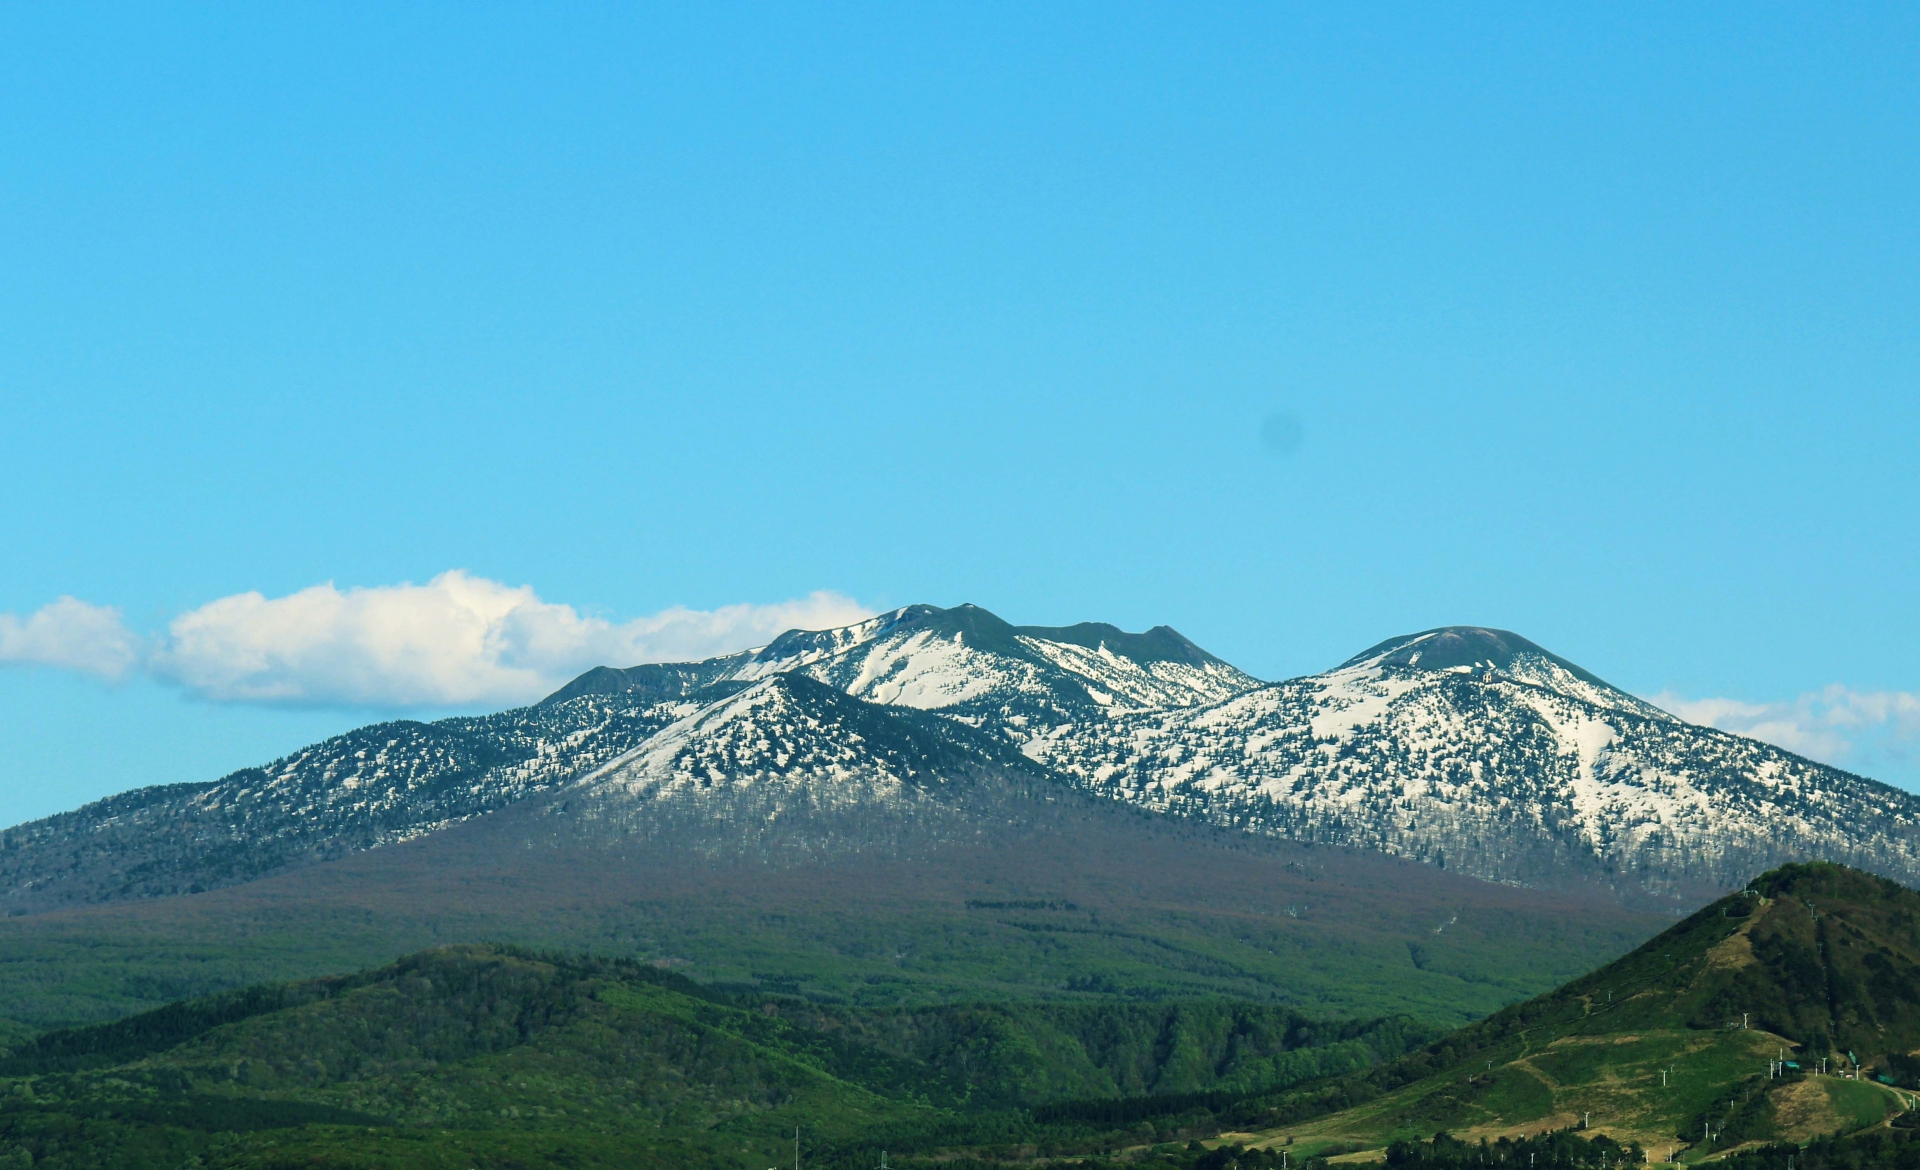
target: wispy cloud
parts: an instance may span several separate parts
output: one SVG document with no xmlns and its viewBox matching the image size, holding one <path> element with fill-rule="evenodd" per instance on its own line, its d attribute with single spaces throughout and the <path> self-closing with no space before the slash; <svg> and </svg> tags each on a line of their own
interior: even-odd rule
<svg viewBox="0 0 1920 1170">
<path fill-rule="evenodd" d="M 0 661 L 43 664 L 118 678 L 138 669 L 214 700 L 401 708 L 525 702 L 540 696 L 589 666 L 703 658 L 763 644 L 789 628 L 829 628 L 861 620 L 873 611 L 842 595 L 826 592 L 768 605 L 737 605 L 706 611 L 677 607 L 624 623 L 586 616 L 567 605 L 545 601 L 529 586 L 514 587 L 455 570 L 425 583 L 341 590 L 329 582 L 274 599 L 253 591 L 219 599 L 176 617 L 161 634 L 146 639 L 128 629 L 116 611 L 65 598 L 24 619 L 0 614 Z"/>
<path fill-rule="evenodd" d="M 1867 772 L 1884 765 L 1906 766 L 1920 740 L 1920 694 L 1895 691 L 1862 692 L 1837 684 L 1784 701 L 1754 702 L 1723 698 L 1691 699 L 1668 691 L 1651 697 L 1650 702 L 1689 721 L 1756 738 L 1830 764 Z"/>
</svg>

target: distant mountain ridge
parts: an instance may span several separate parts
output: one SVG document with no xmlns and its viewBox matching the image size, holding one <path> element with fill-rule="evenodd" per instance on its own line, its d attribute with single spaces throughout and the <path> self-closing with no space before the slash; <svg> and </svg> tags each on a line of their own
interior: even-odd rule
<svg viewBox="0 0 1920 1170">
<path fill-rule="evenodd" d="M 1249 832 L 1384 851 L 1501 883 L 1557 887 L 1602 882 L 1637 902 L 1683 910 L 1776 864 L 1821 857 L 1909 881 L 1920 880 L 1920 799 L 1752 740 L 1685 723 L 1508 630 L 1452 626 L 1387 640 L 1323 674 L 1269 684 L 1250 677 L 1163 625 L 1137 635 L 1094 622 L 1065 627 L 1013 626 L 981 608 L 916 605 L 832 631 L 790 631 L 765 647 L 700 662 L 592 669 L 534 706 L 478 718 L 373 725 L 211 784 L 140 790 L 0 833 L 0 902 L 12 913 L 201 890 L 420 837 L 533 800 L 637 839 L 671 837 L 701 852 L 749 851 L 766 859 L 896 851 L 905 842 L 988 832 L 1005 793 L 1090 797 Z"/>
</svg>

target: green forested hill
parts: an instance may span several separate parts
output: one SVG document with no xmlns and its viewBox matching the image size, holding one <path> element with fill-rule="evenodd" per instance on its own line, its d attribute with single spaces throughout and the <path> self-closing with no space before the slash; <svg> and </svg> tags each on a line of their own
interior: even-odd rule
<svg viewBox="0 0 1920 1170">
<path fill-rule="evenodd" d="M 874 1141 L 910 1147 L 1034 1139 L 1124 1142 L 1098 1114 L 1112 1099 L 1149 1097 L 1176 1109 L 1183 1094 L 1240 1095 L 1366 1068 L 1424 1041 L 1431 1033 L 1405 1019 L 1328 1023 L 1267 1005 L 1224 1003 L 983 1005 L 871 1010 L 722 994 L 648 965 L 456 946 L 428 952 L 374 972 L 211 996 L 101 1026 L 52 1032 L 17 1047 L 0 1067 L 0 1165 L 73 1166 L 763 1166 L 788 1160 L 794 1127 L 818 1156 L 856 1165 Z"/>
<path fill-rule="evenodd" d="M 1777 1139 L 1797 1140 L 1874 1125 L 1909 1105 L 1903 1087 L 1920 1087 L 1920 952 L 1920 894 L 1889 881 L 1835 864 L 1786 866 L 1759 877 L 1744 891 L 1712 904 L 1619 960 L 1546 995 L 1518 1004 L 1358 1077 L 1269 1103 L 1241 1123 L 1323 1140 L 1376 1145 L 1442 1130 L 1492 1137 L 1578 1123 L 1690 1161 Z"/>
</svg>

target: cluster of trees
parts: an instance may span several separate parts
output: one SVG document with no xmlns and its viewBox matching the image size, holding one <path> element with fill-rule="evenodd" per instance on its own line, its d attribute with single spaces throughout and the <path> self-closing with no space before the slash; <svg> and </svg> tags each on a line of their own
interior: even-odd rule
<svg viewBox="0 0 1920 1170">
<path fill-rule="evenodd" d="M 1396 1170 L 1480 1170 L 1499 1167 L 1541 1170 L 1569 1170 L 1645 1163 L 1645 1155 L 1638 1143 L 1623 1144 L 1602 1134 L 1587 1139 L 1571 1128 L 1516 1139 L 1503 1137 L 1491 1143 L 1484 1139 L 1475 1144 L 1457 1139 L 1444 1132 L 1438 1133 L 1429 1142 L 1401 1141 L 1390 1144 L 1386 1154 L 1386 1164 Z"/>
<path fill-rule="evenodd" d="M 1920 1058 L 1896 1052 L 1887 1054 L 1884 1060 L 1884 1066 L 1873 1071 L 1888 1082 L 1907 1089 L 1920 1089 Z"/>
<path fill-rule="evenodd" d="M 1692 1116 L 1675 1135 L 1679 1140 L 1700 1144 L 1703 1149 L 1712 1150 L 1726 1149 L 1748 1141 L 1761 1140 L 1776 1136 L 1769 1092 L 1779 1081 L 1754 1076 L 1744 1078 L 1717 1095 L 1707 1108 Z M 1802 1073 L 1785 1069 L 1783 1079 L 1801 1080 Z"/>
<path fill-rule="evenodd" d="M 1324 1159 L 1290 1159 L 1278 1150 L 1229 1144 L 1206 1149 L 1198 1140 L 1183 1145 L 1164 1145 L 1149 1151 L 1133 1151 L 1109 1158 L 1098 1155 L 1028 1162 L 1018 1157 L 985 1157 L 970 1153 L 940 1156 L 935 1162 L 907 1159 L 900 1164 L 918 1166 L 936 1165 L 941 1170 L 1007 1170 L 1010 1161 L 1038 1170 L 1283 1170 L 1328 1170 Z M 831 1170 L 867 1170 L 876 1163 L 869 1161 L 835 1161 Z"/>
</svg>

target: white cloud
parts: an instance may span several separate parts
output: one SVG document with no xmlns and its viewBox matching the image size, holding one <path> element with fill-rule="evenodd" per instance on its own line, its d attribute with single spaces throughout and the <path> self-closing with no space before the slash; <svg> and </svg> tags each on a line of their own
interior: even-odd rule
<svg viewBox="0 0 1920 1170">
<path fill-rule="evenodd" d="M 0 660 L 43 662 L 106 674 L 123 673 L 137 665 L 213 700 L 403 708 L 527 702 L 538 698 L 588 667 L 703 658 L 763 644 L 788 628 L 829 628 L 871 617 L 871 609 L 827 591 L 772 605 L 733 605 L 705 612 L 678 607 L 622 624 L 582 615 L 570 606 L 543 601 L 530 586 L 513 587 L 455 570 L 426 583 L 340 590 L 329 582 L 271 600 L 256 591 L 222 598 L 176 617 L 148 654 L 114 612 L 63 598 L 26 621 L 0 614 Z"/>
<path fill-rule="evenodd" d="M 1690 699 L 1667 691 L 1652 697 L 1650 702 L 1689 721 L 1759 739 L 1825 762 L 1861 770 L 1904 762 L 1909 754 L 1908 745 L 1920 740 L 1920 694 L 1905 692 L 1861 692 L 1838 684 L 1785 701 L 1757 703 L 1723 698 Z"/>
<path fill-rule="evenodd" d="M 127 629 L 118 610 L 93 605 L 70 597 L 61 597 L 24 619 L 12 614 L 0 614 L 0 662 L 53 666 L 114 679 L 122 678 L 140 662 L 143 648 L 140 639 Z"/>
</svg>

